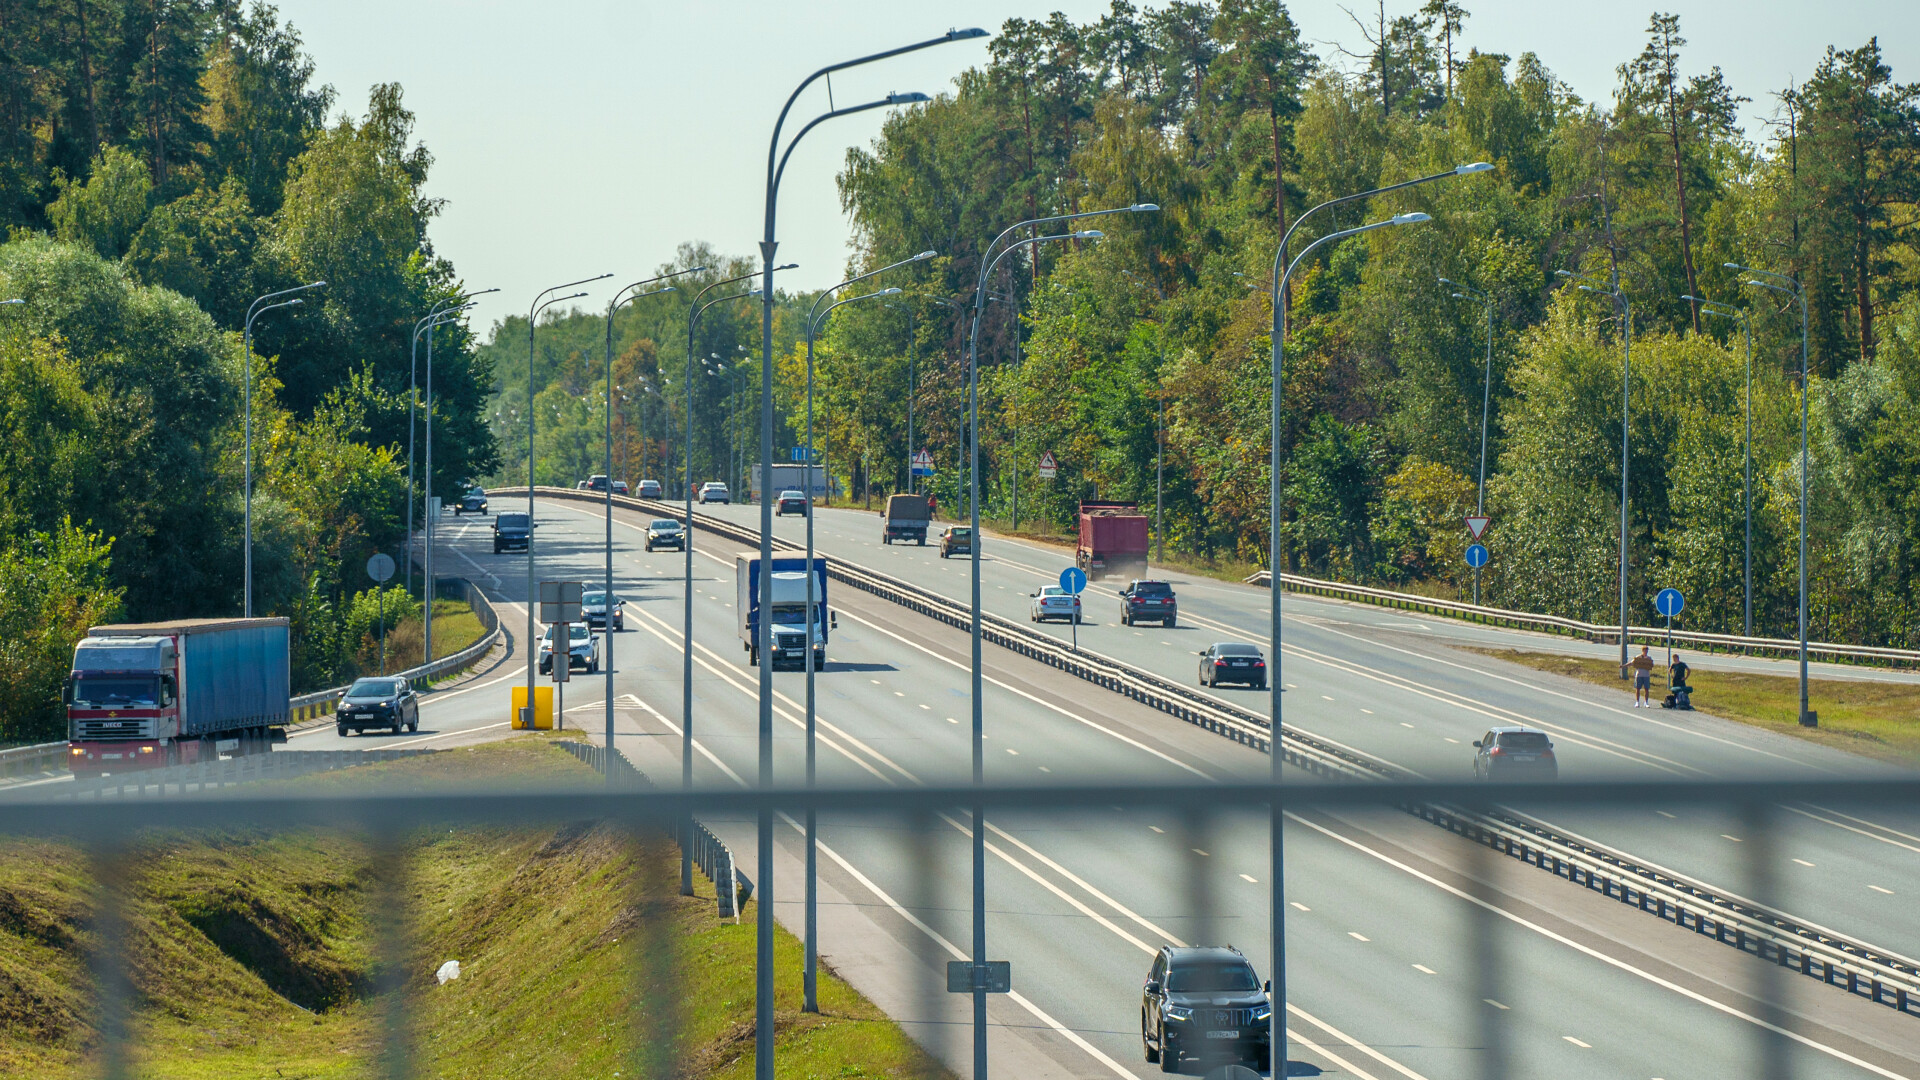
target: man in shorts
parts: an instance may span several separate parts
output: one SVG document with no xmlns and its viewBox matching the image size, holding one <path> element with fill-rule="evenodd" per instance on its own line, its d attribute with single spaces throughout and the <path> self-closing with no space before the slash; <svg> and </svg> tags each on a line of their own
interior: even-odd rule
<svg viewBox="0 0 1920 1080">
<path fill-rule="evenodd" d="M 1634 707 L 1650 708 L 1650 692 L 1651 674 L 1655 664 L 1654 659 L 1649 655 L 1648 647 L 1643 645 L 1641 653 L 1626 666 L 1632 669 L 1635 695 Z"/>
</svg>

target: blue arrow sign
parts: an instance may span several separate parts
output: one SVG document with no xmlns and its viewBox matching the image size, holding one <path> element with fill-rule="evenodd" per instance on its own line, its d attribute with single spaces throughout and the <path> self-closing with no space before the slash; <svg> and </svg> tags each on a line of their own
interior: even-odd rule
<svg viewBox="0 0 1920 1080">
<path fill-rule="evenodd" d="M 1077 595 L 1084 591 L 1088 581 L 1086 573 L 1077 567 L 1069 567 L 1061 572 L 1059 579 L 1059 586 L 1069 594 Z"/>
<path fill-rule="evenodd" d="M 1477 569 L 1485 566 L 1490 561 L 1490 553 L 1484 545 L 1475 543 L 1466 548 L 1465 555 L 1465 560 L 1470 567 Z"/>
<path fill-rule="evenodd" d="M 1674 617 L 1680 614 L 1686 604 L 1681 591 L 1670 587 L 1661 589 L 1654 599 L 1654 604 L 1658 613 L 1668 618 Z"/>
</svg>

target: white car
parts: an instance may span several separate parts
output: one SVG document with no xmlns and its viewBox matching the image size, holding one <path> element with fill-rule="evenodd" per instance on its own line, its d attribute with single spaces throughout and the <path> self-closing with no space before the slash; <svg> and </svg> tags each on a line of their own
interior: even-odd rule
<svg viewBox="0 0 1920 1080">
<path fill-rule="evenodd" d="M 644 499 L 662 499 L 662 486 L 658 480 L 643 480 L 639 482 L 638 497 Z"/>
<path fill-rule="evenodd" d="M 568 671 L 580 666 L 590 673 L 599 671 L 599 639 L 586 624 L 569 624 L 569 644 Z M 555 628 L 549 625 L 542 634 L 537 654 L 538 667 L 541 674 L 549 674 L 552 669 L 553 633 Z"/>
<path fill-rule="evenodd" d="M 1047 586 L 1032 594 L 1030 609 L 1030 621 L 1040 622 L 1055 619 L 1077 623 L 1082 621 L 1080 598 L 1057 586 Z"/>
<path fill-rule="evenodd" d="M 697 501 L 703 505 L 714 502 L 730 504 L 730 493 L 726 483 L 714 481 L 704 483 L 697 493 Z"/>
</svg>

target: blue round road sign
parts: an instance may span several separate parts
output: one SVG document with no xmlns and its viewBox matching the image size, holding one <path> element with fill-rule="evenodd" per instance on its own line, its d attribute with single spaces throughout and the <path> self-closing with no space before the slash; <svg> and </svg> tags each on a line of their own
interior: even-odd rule
<svg viewBox="0 0 1920 1080">
<path fill-rule="evenodd" d="M 1084 591 L 1087 583 L 1087 575 L 1077 567 L 1069 567 L 1061 572 L 1059 579 L 1059 586 L 1068 593 L 1077 595 Z"/>
<path fill-rule="evenodd" d="M 1465 554 L 1465 560 L 1470 567 L 1477 569 L 1486 565 L 1490 559 L 1489 551 L 1483 544 L 1475 543 L 1466 548 Z"/>
<path fill-rule="evenodd" d="M 1654 601 L 1657 612 L 1663 616 L 1671 618 L 1680 614 L 1685 605 L 1684 597 L 1679 590 L 1672 588 L 1663 588 L 1657 594 Z"/>
</svg>

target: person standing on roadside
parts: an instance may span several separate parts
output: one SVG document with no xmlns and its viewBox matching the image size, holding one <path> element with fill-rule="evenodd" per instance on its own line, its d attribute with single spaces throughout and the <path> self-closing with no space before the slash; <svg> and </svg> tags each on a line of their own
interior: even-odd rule
<svg viewBox="0 0 1920 1080">
<path fill-rule="evenodd" d="M 1650 708 L 1650 696 L 1651 673 L 1656 663 L 1649 653 L 1647 646 L 1643 645 L 1641 653 L 1625 666 L 1632 669 L 1635 696 L 1634 707 Z"/>
</svg>

